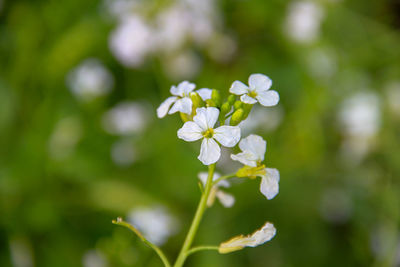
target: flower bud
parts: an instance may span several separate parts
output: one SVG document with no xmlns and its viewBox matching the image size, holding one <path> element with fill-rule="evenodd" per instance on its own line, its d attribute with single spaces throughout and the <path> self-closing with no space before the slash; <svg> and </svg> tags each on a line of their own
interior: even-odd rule
<svg viewBox="0 0 400 267">
<path fill-rule="evenodd" d="M 241 108 L 243 104 L 242 102 L 238 100 L 239 101 L 235 101 L 233 107 L 234 105 L 234 110 L 237 110 Z"/>
<path fill-rule="evenodd" d="M 236 99 L 236 95 L 231 95 L 229 96 L 227 101 L 228 101 L 230 105 L 233 105 L 235 103 Z"/>
<path fill-rule="evenodd" d="M 236 110 L 232 115 L 230 122 L 231 127 L 232 126 L 235 126 L 239 124 L 242 121 L 244 113 L 244 110 L 240 108 L 241 109 Z"/>
<path fill-rule="evenodd" d="M 221 112 L 219 112 L 225 116 L 231 109 L 231 104 L 230 106 L 229 102 L 224 102 L 226 103 L 222 104 L 221 108 Z"/>
<path fill-rule="evenodd" d="M 253 106 L 252 104 L 247 104 L 243 103 L 242 108 L 244 110 L 244 114 L 242 119 L 245 120 L 247 118 L 251 111 Z"/>
<path fill-rule="evenodd" d="M 209 107 L 216 107 L 217 106 L 214 100 L 212 99 L 207 99 L 206 102 L 206 106 Z"/>
<path fill-rule="evenodd" d="M 204 101 L 202 99 L 199 94 L 195 92 L 191 92 L 190 95 L 190 97 L 192 101 L 192 111 L 194 111 L 195 112 L 197 108 L 202 107 L 205 105 Z"/>
<path fill-rule="evenodd" d="M 189 115 L 185 113 L 180 112 L 180 116 L 182 120 L 184 123 L 188 121 L 191 121 L 192 119 L 193 118 Z"/>
<path fill-rule="evenodd" d="M 215 89 L 212 90 L 211 98 L 218 107 L 221 105 L 221 97 L 219 91 Z"/>
</svg>

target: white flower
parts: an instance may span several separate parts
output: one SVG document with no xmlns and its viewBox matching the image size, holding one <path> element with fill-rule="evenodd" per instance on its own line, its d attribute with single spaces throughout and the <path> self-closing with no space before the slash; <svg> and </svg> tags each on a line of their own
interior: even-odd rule
<svg viewBox="0 0 400 267">
<path fill-rule="evenodd" d="M 220 147 L 216 141 L 217 141 L 222 145 L 226 147 L 232 147 L 236 145 L 240 139 L 240 128 L 236 126 L 221 126 L 217 128 L 213 128 L 218 119 L 219 113 L 219 109 L 212 107 L 206 108 L 197 108 L 197 114 L 194 116 L 193 121 L 189 121 L 184 124 L 182 128 L 178 130 L 178 137 L 186 141 L 190 142 L 202 139 L 200 154 L 198 158 L 204 165 L 209 165 L 217 162 L 221 154 Z"/>
<path fill-rule="evenodd" d="M 280 175 L 278 170 L 274 168 L 265 168 L 266 174 L 262 176 L 261 175 L 260 192 L 269 200 L 273 199 L 279 192 L 279 185 Z"/>
<path fill-rule="evenodd" d="M 272 106 L 276 105 L 279 101 L 279 95 L 276 91 L 268 89 L 272 86 L 272 80 L 265 75 L 261 74 L 251 74 L 248 81 L 249 83 L 249 87 L 243 83 L 239 81 L 234 81 L 229 91 L 233 94 L 237 95 L 241 95 L 240 99 L 243 103 L 250 104 L 254 104 L 258 101 L 261 105 L 266 106 Z"/>
<path fill-rule="evenodd" d="M 109 44 L 110 49 L 114 56 L 124 65 L 128 67 L 137 67 L 141 65 L 150 52 L 154 49 L 152 31 L 151 27 L 147 24 L 143 18 L 137 15 L 130 15 L 122 18 L 119 25 L 110 35 Z"/>
<path fill-rule="evenodd" d="M 272 223 L 266 222 L 262 227 L 262 228 L 254 232 L 253 234 L 246 236 L 241 235 L 233 238 L 225 242 L 220 244 L 219 249 L 219 253 L 229 253 L 238 250 L 242 249 L 245 247 L 255 247 L 269 241 L 274 237 L 276 233 L 276 229 Z"/>
<path fill-rule="evenodd" d="M 321 22 L 324 16 L 324 11 L 320 4 L 310 1 L 297 1 L 289 4 L 289 10 L 287 19 L 286 24 L 286 31 L 290 38 L 299 43 L 309 43 L 317 39 L 319 35 Z"/>
<path fill-rule="evenodd" d="M 240 141 L 239 147 L 243 151 L 237 155 L 232 154 L 231 157 L 233 160 L 238 161 L 248 166 L 255 167 L 259 165 L 264 159 L 264 155 L 266 151 L 266 141 L 261 137 L 257 135 L 252 134 L 245 138 Z"/>
<path fill-rule="evenodd" d="M 104 114 L 102 120 L 103 126 L 106 131 L 111 134 L 122 135 L 129 135 L 139 133 L 145 129 L 149 121 L 148 111 L 146 107 L 143 103 L 130 101 L 126 101 L 118 104 Z"/>
<path fill-rule="evenodd" d="M 231 195 L 219 189 L 219 187 L 226 187 L 224 188 L 230 187 L 230 186 L 229 182 L 225 180 L 222 180 L 212 187 L 210 195 L 207 201 L 207 204 L 209 207 L 213 205 L 215 198 L 218 198 L 222 205 L 227 208 L 232 207 L 235 201 L 235 198 Z M 198 177 L 201 181 L 204 187 L 206 185 L 208 174 L 207 172 L 199 172 Z M 219 173 L 214 173 L 213 180 L 214 181 L 221 177 Z"/>
<path fill-rule="evenodd" d="M 92 59 L 87 59 L 69 73 L 66 80 L 68 86 L 73 94 L 79 99 L 83 101 L 89 101 L 101 96 L 108 94 L 111 90 L 113 86 L 114 82 L 113 76 L 105 66 L 97 59 L 90 58 Z"/>
<path fill-rule="evenodd" d="M 264 159 L 264 155 L 266 151 L 266 141 L 261 137 L 257 135 L 250 135 L 240 141 L 239 146 L 242 152 L 235 155 L 231 153 L 231 158 L 236 161 L 240 162 L 247 166 L 253 167 L 257 167 L 262 166 L 262 162 Z M 269 200 L 273 198 L 278 194 L 279 190 L 279 183 L 280 177 L 278 169 L 268 168 L 264 169 L 265 174 L 259 176 L 261 177 L 260 192 Z"/>
<path fill-rule="evenodd" d="M 173 96 L 168 98 L 159 106 L 157 110 L 157 114 L 158 118 L 164 118 L 167 114 L 172 114 L 178 111 L 190 115 L 192 112 L 192 101 L 190 97 L 190 93 L 194 90 L 195 84 L 187 81 L 183 81 L 177 86 L 172 86 L 170 91 Z M 199 95 L 204 101 L 211 98 L 211 89 L 203 88 L 196 91 Z M 172 103 L 174 105 L 171 107 Z"/>
<path fill-rule="evenodd" d="M 128 222 L 138 229 L 144 236 L 147 239 L 151 242 L 157 245 L 161 245 L 165 243 L 169 237 L 177 232 L 178 228 L 178 223 L 175 218 L 170 215 L 165 209 L 164 207 L 145 207 L 143 208 L 134 209 L 128 216 Z"/>
</svg>

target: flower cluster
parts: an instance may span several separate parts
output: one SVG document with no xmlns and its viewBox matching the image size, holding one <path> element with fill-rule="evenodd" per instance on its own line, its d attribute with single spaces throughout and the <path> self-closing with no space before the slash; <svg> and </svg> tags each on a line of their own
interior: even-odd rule
<svg viewBox="0 0 400 267">
<path fill-rule="evenodd" d="M 279 95 L 276 91 L 270 90 L 272 83 L 270 78 L 262 74 L 252 74 L 249 78 L 248 85 L 235 80 L 229 90 L 230 94 L 225 102 L 221 101 L 221 95 L 219 91 L 206 88 L 195 90 L 196 85 L 187 81 L 183 81 L 179 85 L 171 87 L 170 92 L 172 96 L 167 98 L 157 109 L 157 114 L 160 119 L 169 114 L 173 114 L 179 112 L 184 123 L 177 133 L 178 138 L 188 142 L 201 141 L 200 153 L 198 159 L 205 165 L 215 164 L 221 157 L 221 146 L 232 148 L 238 144 L 241 152 L 236 154 L 231 154 L 231 159 L 245 165 L 233 175 L 224 176 L 214 173 L 212 180 L 213 185 L 207 200 L 207 205 L 211 206 L 217 197 L 223 206 L 232 207 L 235 201 L 233 196 L 221 190 L 220 187 L 230 187 L 229 182 L 225 180 L 233 177 L 254 179 L 257 177 L 261 177 L 260 191 L 268 200 L 275 197 L 279 190 L 279 170 L 272 168 L 267 168 L 263 163 L 267 142 L 260 136 L 251 134 L 243 139 L 241 135 L 241 128 L 237 125 L 246 120 L 254 104 L 259 103 L 263 106 L 269 107 L 276 105 L 279 101 Z M 253 247 L 264 243 L 272 239 L 276 232 L 273 224 L 267 222 L 262 228 L 250 236 L 239 236 L 221 244 L 219 248 L 220 253 L 228 253 L 249 246 Z M 202 186 L 206 187 L 207 173 L 199 173 Z"/>
<path fill-rule="evenodd" d="M 157 117 L 162 118 L 169 114 L 179 113 L 184 124 L 177 132 L 178 138 L 188 142 L 201 141 L 199 160 L 208 167 L 208 172 L 202 172 L 198 174 L 201 196 L 199 204 L 191 225 L 180 252 L 173 266 L 182 267 L 189 255 L 202 250 L 216 250 L 222 254 L 233 252 L 248 247 L 255 247 L 271 240 L 276 235 L 276 229 L 272 223 L 266 222 L 261 228 L 250 235 L 240 235 L 223 242 L 218 246 L 202 246 L 192 247 L 193 241 L 205 210 L 213 205 L 217 198 L 224 207 L 231 208 L 235 202 L 235 197 L 224 191 L 231 186 L 228 179 L 236 177 L 240 179 L 247 178 L 252 179 L 261 178 L 260 191 L 268 200 L 272 199 L 278 194 L 280 177 L 277 169 L 265 167 L 264 161 L 267 143 L 261 136 L 251 134 L 242 139 L 241 129 L 256 102 L 267 107 L 276 105 L 279 101 L 279 95 L 276 91 L 270 90 L 272 83 L 271 79 L 262 74 L 254 74 L 249 77 L 248 85 L 235 80 L 229 90 L 230 94 L 223 102 L 220 92 L 215 89 L 202 88 L 195 91 L 196 85 L 187 81 L 182 81 L 179 85 L 171 87 L 170 92 L 172 96 L 168 97 L 157 109 Z M 145 211 L 130 217 L 131 225 L 119 218 L 112 223 L 126 227 L 136 234 L 139 238 L 156 252 L 166 267 L 172 266 L 166 256 L 157 245 L 163 243 L 170 234 L 165 215 L 156 216 L 151 212 Z M 231 154 L 231 159 L 244 165 L 234 173 L 226 175 L 221 175 L 215 171 L 217 163 L 221 156 L 221 146 L 233 148 L 237 145 L 241 151 L 235 154 Z"/>
</svg>

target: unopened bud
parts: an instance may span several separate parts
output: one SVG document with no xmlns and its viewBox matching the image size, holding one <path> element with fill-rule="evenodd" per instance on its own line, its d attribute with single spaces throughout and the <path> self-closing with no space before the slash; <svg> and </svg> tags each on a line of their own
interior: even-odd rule
<svg viewBox="0 0 400 267">
<path fill-rule="evenodd" d="M 221 97 L 219 91 L 215 89 L 212 90 L 211 98 L 214 102 L 217 105 L 215 106 L 220 106 L 221 104 Z"/>
<path fill-rule="evenodd" d="M 226 103 L 222 104 L 221 109 L 221 114 L 225 115 L 231 110 L 231 106 L 228 102 L 224 102 Z"/>
<path fill-rule="evenodd" d="M 231 95 L 228 97 L 228 101 L 230 105 L 233 105 L 235 103 L 236 99 L 236 95 Z"/>
<path fill-rule="evenodd" d="M 241 108 L 233 112 L 230 122 L 231 127 L 232 126 L 235 126 L 239 124 L 242 121 L 244 113 L 243 108 L 242 110 Z"/>
<path fill-rule="evenodd" d="M 206 106 L 209 107 L 216 107 L 217 106 L 213 99 L 207 99 L 206 102 Z"/>
<path fill-rule="evenodd" d="M 202 99 L 199 94 L 195 92 L 191 92 L 190 95 L 190 97 L 192 101 L 192 109 L 194 112 L 197 108 L 202 107 L 205 105 L 204 101 Z"/>
<path fill-rule="evenodd" d="M 243 104 L 242 102 L 238 100 L 239 101 L 235 101 L 233 105 L 235 110 L 237 110 L 241 108 Z"/>
</svg>

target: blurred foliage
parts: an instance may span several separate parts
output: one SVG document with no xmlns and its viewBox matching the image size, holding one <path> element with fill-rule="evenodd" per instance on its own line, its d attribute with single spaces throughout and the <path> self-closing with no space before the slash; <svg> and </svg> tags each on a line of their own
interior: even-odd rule
<svg viewBox="0 0 400 267">
<path fill-rule="evenodd" d="M 128 68 L 119 63 L 110 51 L 109 37 L 117 23 L 105 15 L 104 3 L 97 0 L 41 1 L 2 0 L 0 13 L 0 266 L 21 266 L 60 267 L 81 266 L 88 251 L 101 253 L 110 266 L 162 266 L 157 257 L 126 230 L 112 225 L 111 220 L 118 216 L 126 216 L 130 210 L 138 206 L 160 204 L 165 205 L 180 222 L 180 231 L 163 246 L 170 258 L 176 257 L 199 198 L 197 173 L 205 169 L 197 159 L 199 143 L 189 144 L 177 139 L 176 132 L 181 124 L 178 115 L 156 120 L 155 109 L 169 94 L 169 87 L 180 81 L 165 72 L 165 57 L 149 57 L 140 67 Z M 199 63 L 198 72 L 189 77 L 199 87 L 219 88 L 227 92 L 234 79 L 245 82 L 250 73 L 264 73 L 274 81 L 273 89 L 281 93 L 279 107 L 283 117 L 274 131 L 254 130 L 268 141 L 266 164 L 281 171 L 280 194 L 269 202 L 258 191 L 258 182 L 236 180 L 230 191 L 238 201 L 232 209 L 225 209 L 219 204 L 207 211 L 195 244 L 217 244 L 241 233 L 250 233 L 266 220 L 273 222 L 278 231 L 275 238 L 263 246 L 226 255 L 219 255 L 214 252 L 202 252 L 189 258 L 188 266 L 400 266 L 400 179 L 400 116 L 395 111 L 400 102 L 393 101 L 387 89 L 391 83 L 400 81 L 400 11 L 398 1 L 324 0 L 313 2 L 323 10 L 317 38 L 307 42 L 300 42 L 290 38 L 285 29 L 290 8 L 294 1 L 264 0 L 216 1 L 223 30 L 233 38 L 237 48 L 227 61 L 215 61 L 206 51 L 190 43 Z M 362 91 L 371 92 L 379 98 L 379 129 L 368 142 L 368 151 L 358 160 L 348 156 L 343 144 L 346 138 L 338 118 L 343 101 Z M 66 79 L 69 72 L 88 58 L 98 58 L 115 78 L 112 92 L 90 101 L 82 101 L 69 91 Z M 103 114 L 122 101 L 138 101 L 150 106 L 147 127 L 142 131 L 123 137 L 104 131 Z M 78 140 L 70 146 L 55 147 L 56 152 L 69 148 L 69 152 L 57 158 L 52 151 L 51 141 L 60 122 L 66 119 L 73 122 L 70 134 Z M 132 164 L 121 166 L 112 161 L 111 152 L 114 143 L 125 138 L 134 146 L 136 158 Z"/>
</svg>

